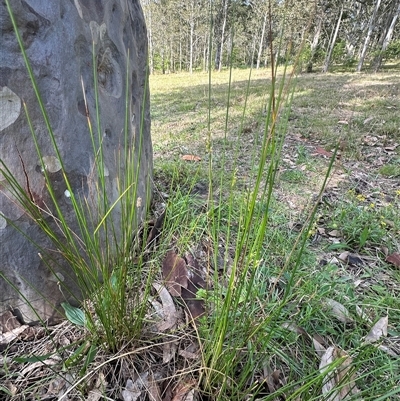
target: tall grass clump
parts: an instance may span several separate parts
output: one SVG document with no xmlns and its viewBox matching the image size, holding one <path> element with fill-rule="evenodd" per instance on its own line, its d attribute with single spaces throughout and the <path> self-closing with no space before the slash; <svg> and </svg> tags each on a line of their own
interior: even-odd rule
<svg viewBox="0 0 400 401">
<path fill-rule="evenodd" d="M 262 121 L 263 130 L 261 136 L 254 135 L 254 147 L 245 190 L 238 183 L 241 179 L 238 172 L 242 163 L 246 164 L 242 150 L 246 136 L 242 133 L 247 115 L 248 89 L 246 94 L 239 129 L 230 127 L 232 65 L 229 72 L 223 143 L 218 148 L 227 153 L 216 155 L 216 142 L 211 124 L 214 109 L 211 105 L 214 76 L 211 69 L 211 50 L 209 59 L 208 114 L 208 132 L 205 147 L 208 152 L 208 199 L 205 219 L 196 215 L 197 230 L 208 234 L 210 242 L 208 272 L 211 284 L 196 295 L 206 303 L 206 313 L 198 322 L 196 329 L 201 349 L 200 386 L 207 400 L 333 400 L 367 397 L 373 393 L 381 395 L 383 389 L 372 373 L 356 375 L 357 372 L 364 372 L 371 357 L 371 349 L 359 341 L 349 355 L 336 350 L 338 356 L 321 366 L 323 353 L 313 341 L 313 323 L 322 309 L 326 293 L 317 290 L 318 274 L 311 271 L 315 261 L 308 250 L 309 239 L 315 222 L 318 205 L 334 167 L 337 147 L 327 167 L 321 187 L 306 215 L 302 230 L 296 235 L 283 228 L 287 221 L 277 223 L 282 207 L 274 194 L 295 88 L 296 61 L 289 72 L 288 62 L 279 72 L 273 54 L 281 54 L 280 49 L 276 52 L 271 42 L 271 85 L 266 90 L 265 101 L 256 117 Z M 182 253 L 193 247 L 198 239 L 188 240 L 193 230 L 181 230 L 191 224 L 168 221 L 168 213 L 166 227 L 179 227 L 184 242 L 179 244 Z M 390 363 L 384 362 L 378 371 L 388 370 L 390 376 L 395 375 Z M 176 217 L 177 198 L 173 197 L 169 205 Z M 324 342 L 323 350 L 327 352 L 337 344 Z M 215 155 L 219 160 L 223 171 L 216 171 Z M 356 390 L 356 378 L 365 385 Z M 268 20 L 271 27 L 271 8 Z M 309 301 L 309 307 L 302 306 Z M 213 191 L 217 184 L 218 192 Z"/>
<path fill-rule="evenodd" d="M 133 262 L 132 253 L 134 235 L 141 218 L 138 214 L 142 207 L 137 191 L 141 159 L 142 131 L 146 98 L 144 96 L 142 108 L 139 148 L 136 156 L 129 126 L 130 119 L 129 76 L 129 56 L 126 64 L 125 107 L 123 143 L 115 158 L 116 165 L 125 167 L 118 174 L 118 196 L 113 199 L 107 191 L 102 133 L 101 108 L 99 102 L 97 82 L 97 62 L 93 43 L 93 76 L 96 114 L 93 122 L 87 111 L 87 135 L 90 135 L 93 149 L 93 166 L 89 176 L 92 181 L 92 192 L 87 197 L 75 193 L 65 171 L 64 162 L 21 38 L 9 1 L 7 0 L 7 7 L 34 92 L 48 132 L 48 139 L 51 143 L 61 168 L 62 178 L 67 189 L 65 194 L 70 200 L 77 229 L 73 232 L 57 199 L 45 163 L 44 156 L 39 145 L 37 135 L 31 121 L 28 109 L 24 103 L 24 109 L 45 181 L 46 188 L 51 201 L 50 205 L 38 205 L 33 202 L 22 184 L 17 181 L 8 167 L 1 161 L 1 172 L 5 177 L 9 190 L 16 201 L 52 242 L 54 251 L 39 250 L 45 262 L 58 279 L 62 292 L 71 297 L 68 288 L 64 287 L 62 277 L 57 277 L 56 268 L 58 263 L 67 264 L 73 273 L 72 279 L 77 282 L 82 297 L 88 299 L 78 309 L 65 302 L 63 306 L 66 315 L 72 322 L 86 327 L 92 335 L 95 343 L 102 344 L 113 351 L 124 342 L 138 337 L 142 329 L 146 307 L 146 300 L 151 281 L 151 272 L 144 271 L 140 257 Z M 83 95 L 85 93 L 85 82 L 81 79 Z M 151 183 L 147 183 L 148 195 L 149 200 Z M 85 107 L 88 112 L 89 106 L 85 96 Z M 62 256 L 61 261 L 53 255 Z M 15 228 L 19 229 L 13 222 L 9 221 Z M 35 244 L 35 238 L 28 239 Z"/>
</svg>

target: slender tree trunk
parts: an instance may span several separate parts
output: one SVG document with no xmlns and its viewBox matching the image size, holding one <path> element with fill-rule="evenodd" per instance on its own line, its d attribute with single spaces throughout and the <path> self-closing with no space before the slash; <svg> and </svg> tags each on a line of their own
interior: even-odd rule
<svg viewBox="0 0 400 401">
<path fill-rule="evenodd" d="M 307 67 L 307 72 L 311 73 L 312 72 L 313 62 L 315 54 L 319 41 L 322 29 L 322 23 L 323 19 L 321 15 L 318 21 L 318 25 L 316 27 L 314 35 L 313 40 L 310 46 L 310 59 L 308 60 Z"/>
<path fill-rule="evenodd" d="M 328 72 L 331 57 L 332 53 L 336 40 L 340 26 L 343 14 L 344 7 L 344 3 L 342 5 L 339 16 L 333 36 L 329 45 L 328 53 L 327 53 L 322 71 L 324 73 Z"/>
<path fill-rule="evenodd" d="M 206 34 L 204 40 L 203 57 L 203 71 L 207 71 L 207 57 L 208 39 L 208 34 Z"/>
<path fill-rule="evenodd" d="M 182 72 L 182 34 L 180 29 L 179 42 L 179 71 Z"/>
<path fill-rule="evenodd" d="M 358 65 L 356 71 L 359 72 L 361 71 L 365 58 L 368 47 L 372 34 L 375 24 L 376 16 L 381 3 L 381 0 L 376 0 L 376 1 L 373 13 L 370 20 L 367 35 L 365 39 L 362 51 L 360 57 Z"/>
<path fill-rule="evenodd" d="M 395 8 L 394 15 L 392 12 L 389 17 L 391 20 L 391 22 L 387 30 L 382 35 L 383 40 L 382 41 L 379 45 L 381 48 L 379 53 L 375 59 L 373 65 L 374 63 L 374 72 L 378 72 L 381 66 L 382 62 L 383 55 L 387 48 L 393 35 L 395 25 L 399 16 L 400 12 L 400 1 L 397 5 L 397 8 Z"/>
<path fill-rule="evenodd" d="M 217 41 L 216 45 L 215 66 L 215 70 L 221 71 L 222 65 L 222 61 L 223 51 L 225 32 L 227 20 L 227 16 L 228 0 L 222 0 L 222 7 L 220 11 L 222 14 L 217 17 L 218 22 L 216 23 L 220 26 L 216 26 L 217 30 Z M 219 38 L 218 36 L 219 33 Z"/>
<path fill-rule="evenodd" d="M 170 43 L 170 72 L 173 73 L 175 72 L 175 62 L 174 58 L 173 43 L 173 39 L 171 36 Z"/>
<path fill-rule="evenodd" d="M 226 26 L 227 16 L 227 8 L 228 2 L 229 1 L 225 0 L 224 9 L 224 15 L 222 29 L 221 35 L 220 50 L 220 55 L 219 60 L 218 71 L 220 72 L 222 68 L 223 53 L 224 39 Z"/>
<path fill-rule="evenodd" d="M 257 58 L 257 62 L 256 69 L 259 69 L 261 60 L 263 45 L 265 33 L 266 26 L 267 20 L 267 13 L 265 13 L 263 21 L 263 23 L 259 45 Z"/>
<path fill-rule="evenodd" d="M 189 71 L 191 75 L 193 72 L 193 45 L 194 29 L 194 25 L 193 20 L 190 25 L 190 33 L 189 54 Z"/>
</svg>

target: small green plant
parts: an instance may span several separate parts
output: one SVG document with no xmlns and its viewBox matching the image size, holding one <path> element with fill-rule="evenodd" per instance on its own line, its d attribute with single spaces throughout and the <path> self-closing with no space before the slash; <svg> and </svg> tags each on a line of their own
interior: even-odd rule
<svg viewBox="0 0 400 401">
<path fill-rule="evenodd" d="M 382 175 L 386 177 L 396 177 L 400 176 L 400 164 L 387 164 L 381 167 L 380 166 L 379 173 Z"/>
<path fill-rule="evenodd" d="M 356 195 L 354 191 L 350 190 L 347 199 L 336 204 L 333 210 L 329 210 L 328 221 L 328 225 L 330 229 L 339 230 L 345 241 L 348 248 L 360 250 L 366 246 L 394 245 L 391 239 L 399 224 L 399 216 L 397 215 L 396 208 L 392 205 L 388 205 L 384 208 L 377 206 L 377 202 L 372 199 L 368 201 L 363 194 Z"/>
<path fill-rule="evenodd" d="M 306 177 L 304 172 L 299 170 L 287 170 L 282 173 L 281 178 L 284 181 L 291 183 L 299 183 L 304 181 Z"/>
</svg>

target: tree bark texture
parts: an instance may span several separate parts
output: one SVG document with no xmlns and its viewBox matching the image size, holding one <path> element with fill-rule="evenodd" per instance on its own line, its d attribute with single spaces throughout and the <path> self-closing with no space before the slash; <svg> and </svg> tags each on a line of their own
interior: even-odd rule
<svg viewBox="0 0 400 401">
<path fill-rule="evenodd" d="M 147 63 L 147 33 L 139 0 L 57 0 L 11 0 L 11 6 L 45 107 L 47 111 L 64 166 L 63 172 L 56 156 L 22 57 L 5 3 L 0 2 L 0 115 L 0 158 L 8 167 L 18 182 L 30 192 L 41 205 L 52 205 L 39 159 L 22 105 L 22 101 L 26 104 L 45 163 L 45 167 L 60 208 L 72 231 L 80 233 L 63 177 L 66 174 L 75 196 L 85 200 L 98 191 L 98 181 L 93 176 L 95 157 L 87 121 L 87 113 L 95 127 L 96 113 L 92 51 L 94 46 L 101 125 L 100 134 L 103 150 L 105 187 L 111 204 L 117 200 L 128 167 L 121 158 L 125 150 L 124 134 L 126 103 L 128 98 L 128 145 L 135 158 L 137 178 L 137 224 L 144 218 L 149 198 L 149 183 L 152 172 L 152 147 L 151 143 Z M 53 318 L 60 302 L 71 301 L 82 295 L 71 268 L 54 249 L 56 275 L 51 270 L 28 237 L 44 250 L 52 249 L 52 242 L 17 204 L 2 174 L 0 172 L 0 273 L 0 314 L 11 307 L 27 322 Z M 114 221 L 116 232 L 120 232 L 121 213 L 116 207 L 110 216 Z M 68 290 L 60 291 L 60 276 Z M 98 204 L 93 203 L 92 212 L 95 216 Z M 38 316 L 31 310 L 26 301 L 32 304 Z M 81 80 L 86 88 L 83 93 Z"/>
</svg>

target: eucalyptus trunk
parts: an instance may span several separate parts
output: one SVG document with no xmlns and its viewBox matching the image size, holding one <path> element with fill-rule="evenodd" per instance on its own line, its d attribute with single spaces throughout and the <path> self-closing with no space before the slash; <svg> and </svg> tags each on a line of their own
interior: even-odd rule
<svg viewBox="0 0 400 401">
<path fill-rule="evenodd" d="M 356 71 L 359 72 L 361 71 L 366 55 L 373 31 L 375 27 L 376 17 L 377 14 L 381 3 L 381 0 L 376 0 L 376 1 L 373 13 L 370 19 L 368 30 L 364 43 L 361 53 L 358 65 Z"/>
<path fill-rule="evenodd" d="M 325 59 L 324 64 L 322 71 L 324 74 L 328 71 L 330 63 L 330 61 L 334 46 L 335 45 L 340 26 L 342 19 L 344 8 L 344 4 L 342 4 L 342 5 L 338 19 L 334 33 L 329 44 L 329 48 Z"/>
</svg>

